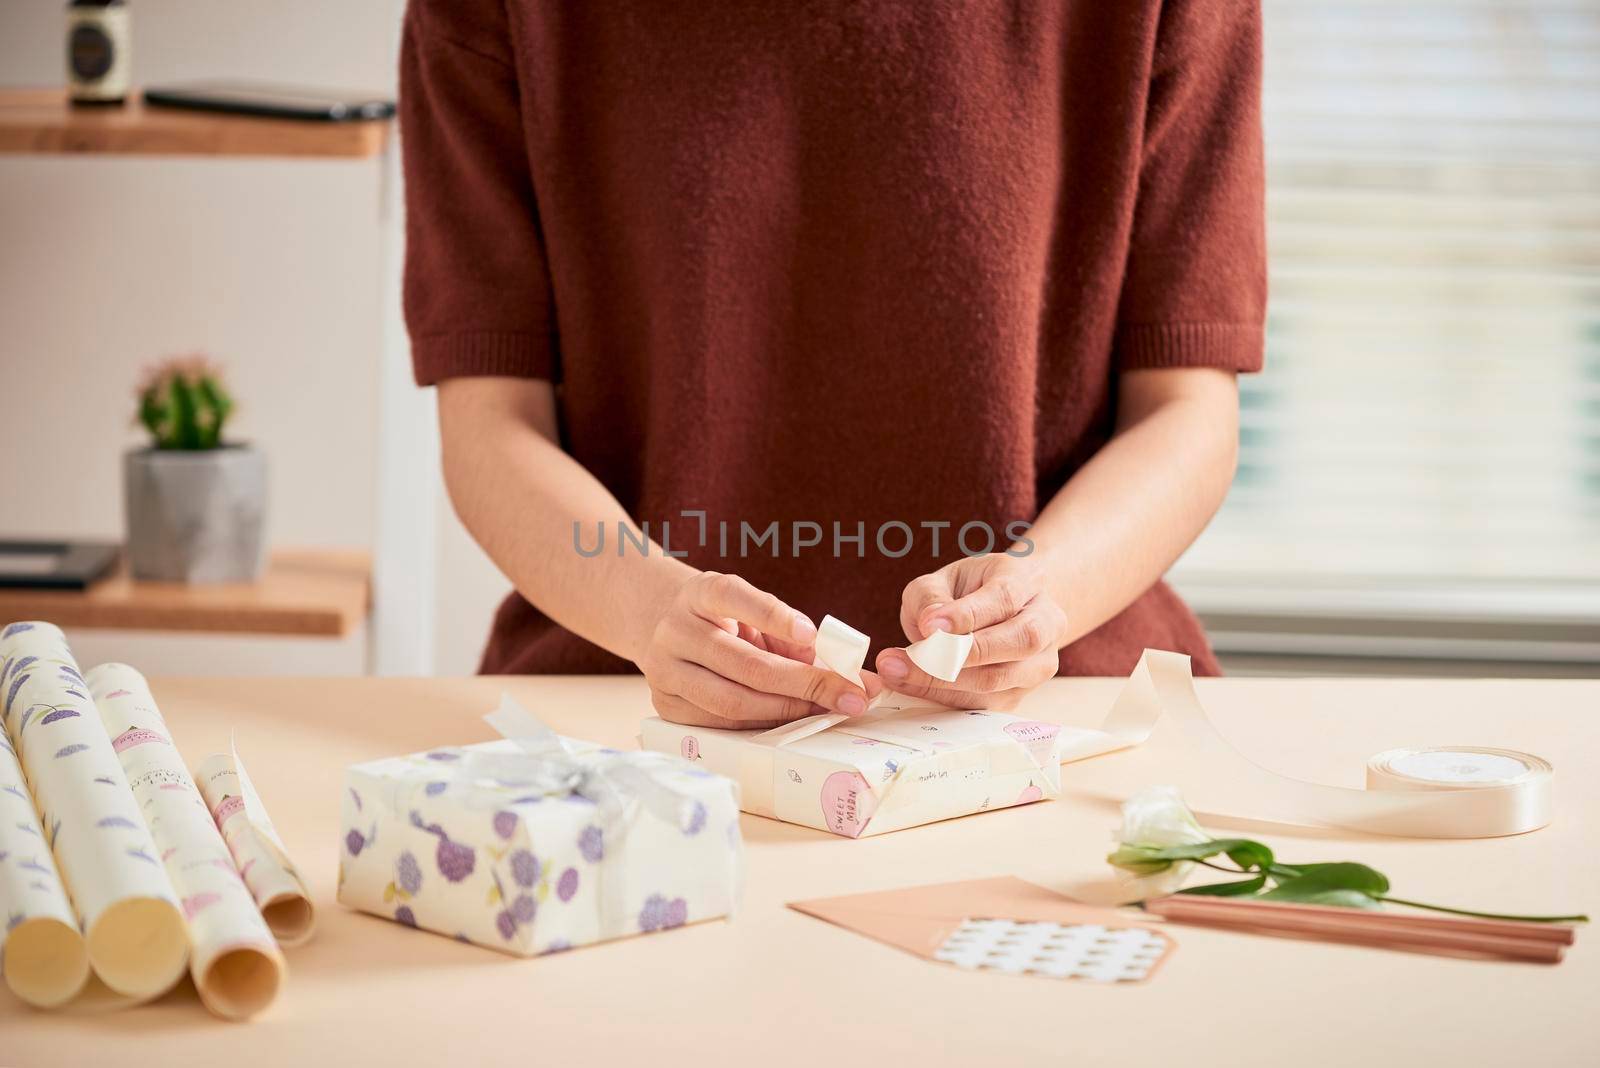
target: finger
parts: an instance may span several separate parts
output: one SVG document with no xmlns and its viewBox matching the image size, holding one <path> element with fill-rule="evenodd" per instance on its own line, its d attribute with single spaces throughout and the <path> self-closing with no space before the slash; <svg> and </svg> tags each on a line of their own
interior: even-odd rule
<svg viewBox="0 0 1600 1068">
<path fill-rule="evenodd" d="M 815 643 L 801 643 L 769 635 L 763 635 L 762 647 L 780 656 L 809 665 L 815 661 Z"/>
<path fill-rule="evenodd" d="M 1020 661 L 964 668 L 951 683 L 929 675 L 911 661 L 902 649 L 886 649 L 879 654 L 877 665 L 885 684 L 896 692 L 959 707 L 988 708 L 993 695 L 1015 689 L 1031 689 L 1054 675 L 1059 666 L 1055 652 L 1041 653 Z"/>
<path fill-rule="evenodd" d="M 1059 637 L 1065 630 L 1065 614 L 1051 598 L 1036 597 L 1015 616 L 975 632 L 973 646 L 966 662 L 967 667 L 1024 660 L 1047 651 L 1054 652 Z"/>
<path fill-rule="evenodd" d="M 688 649 L 674 649 L 679 655 L 753 691 L 789 698 L 801 703 L 808 709 L 812 704 L 848 715 L 858 715 L 865 711 L 867 695 L 861 687 L 855 686 L 836 673 L 765 651 L 708 626 L 697 641 L 691 638 Z M 677 646 L 679 637 L 675 634 L 668 640 Z M 808 710 L 794 716 L 810 714 Z"/>
<path fill-rule="evenodd" d="M 889 683 L 885 672 L 886 685 L 889 689 L 917 700 L 959 709 L 998 709 L 1007 700 L 1006 692 L 994 693 L 979 693 L 923 676 L 928 681 L 916 681 L 908 680 Z M 879 666 L 881 671 L 885 665 L 881 656 Z"/>
<path fill-rule="evenodd" d="M 737 637 L 759 648 L 766 648 L 765 638 L 760 631 L 744 623 L 736 623 L 734 630 Z"/>
<path fill-rule="evenodd" d="M 976 590 L 949 603 L 928 608 L 918 617 L 919 627 L 925 634 L 939 628 L 959 634 L 972 633 L 1002 622 L 1020 613 L 1039 591 L 1038 583 L 1011 573 L 988 576 Z"/>
<path fill-rule="evenodd" d="M 950 570 L 948 566 L 935 572 L 921 576 L 909 583 L 903 591 L 900 618 L 902 628 L 910 643 L 924 639 L 927 635 L 920 622 L 924 615 L 956 599 L 952 585 Z"/>
<path fill-rule="evenodd" d="M 816 627 L 805 615 L 791 608 L 771 594 L 757 588 L 737 575 L 706 572 L 697 577 L 690 599 L 697 613 L 710 620 L 729 618 L 770 635 L 803 643 L 815 641 Z"/>
<path fill-rule="evenodd" d="M 777 725 L 815 714 L 810 702 L 758 691 L 722 676 L 696 663 L 681 661 L 664 687 L 705 712 L 726 721 L 738 729 L 750 729 L 764 725 Z"/>
<path fill-rule="evenodd" d="M 662 719 L 676 724 L 723 729 L 768 729 L 782 724 L 778 722 L 764 723 L 738 722 L 713 714 L 695 706 L 680 696 L 653 690 L 652 702 L 657 713 Z"/>
<path fill-rule="evenodd" d="M 1059 659 L 1055 651 L 1051 650 L 1020 660 L 988 665 L 970 666 L 964 669 L 952 683 L 943 684 L 957 689 L 980 694 L 993 694 L 1015 689 L 1030 690 L 1054 676 L 1059 669 Z"/>
</svg>

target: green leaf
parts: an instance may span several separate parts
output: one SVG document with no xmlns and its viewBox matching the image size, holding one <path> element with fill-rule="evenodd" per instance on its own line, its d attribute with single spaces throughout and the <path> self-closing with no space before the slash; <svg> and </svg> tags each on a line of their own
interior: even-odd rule
<svg viewBox="0 0 1600 1068">
<path fill-rule="evenodd" d="M 1267 876 L 1263 873 L 1252 878 L 1238 881 L 1208 884 L 1189 887 L 1177 891 L 1178 894 L 1184 894 L 1202 896 L 1220 896 L 1227 897 L 1253 894 L 1264 886 Z"/>
<path fill-rule="evenodd" d="M 1264 872 L 1274 864 L 1274 856 L 1270 848 L 1263 844 L 1252 840 L 1231 840 L 1232 844 L 1226 851 L 1229 858 L 1242 869 L 1247 870 L 1258 869 Z"/>
<path fill-rule="evenodd" d="M 1279 881 L 1295 878 L 1332 866 L 1328 862 L 1316 863 L 1298 863 L 1289 865 L 1273 862 L 1268 868 L 1268 874 Z"/>
<path fill-rule="evenodd" d="M 1223 839 L 1203 842 L 1160 847 L 1125 843 L 1113 856 L 1127 855 L 1131 857 L 1135 856 L 1145 862 L 1200 860 L 1223 854 L 1231 855 L 1236 851 L 1248 856 L 1265 856 L 1269 862 L 1272 855 L 1269 849 L 1260 843 L 1241 839 Z"/>
<path fill-rule="evenodd" d="M 1281 893 L 1281 888 L 1259 896 L 1263 900 L 1273 900 L 1304 904 L 1310 904 L 1369 909 L 1375 909 L 1383 907 L 1381 901 L 1359 890 L 1347 889 L 1329 889 L 1301 894 L 1296 891 L 1292 896 Z"/>
<path fill-rule="evenodd" d="M 1274 889 L 1263 895 L 1262 899 L 1373 908 L 1379 903 L 1375 901 L 1389 890 L 1389 882 L 1383 874 L 1365 865 L 1351 862 L 1337 862 L 1322 864 L 1298 866 L 1298 875 L 1280 879 Z"/>
</svg>

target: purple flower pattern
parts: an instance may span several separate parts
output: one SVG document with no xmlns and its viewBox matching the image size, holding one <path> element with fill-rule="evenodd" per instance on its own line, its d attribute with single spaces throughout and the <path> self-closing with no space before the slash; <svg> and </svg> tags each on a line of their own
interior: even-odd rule
<svg viewBox="0 0 1600 1068">
<path fill-rule="evenodd" d="M 510 868 L 512 876 L 516 883 L 523 887 L 532 887 L 538 880 L 541 870 L 541 866 L 535 855 L 524 849 L 517 849 L 510 855 Z"/>
<path fill-rule="evenodd" d="M 682 898 L 668 899 L 658 894 L 652 894 L 646 899 L 638 920 L 639 929 L 644 933 L 671 928 L 683 925 L 687 919 L 687 902 Z"/>
<path fill-rule="evenodd" d="M 588 825 L 580 834 L 578 841 L 578 846 L 580 853 L 587 862 L 598 863 L 604 858 L 603 831 L 598 825 Z"/>
<path fill-rule="evenodd" d="M 422 883 L 422 871 L 414 855 L 410 851 L 402 852 L 396 863 L 396 872 L 395 881 L 398 887 L 407 893 L 414 895 L 420 891 Z"/>
<path fill-rule="evenodd" d="M 413 810 L 409 815 L 412 825 L 439 838 L 435 859 L 437 869 L 446 880 L 453 883 L 461 882 L 472 874 L 476 866 L 476 854 L 471 846 L 451 839 L 438 823 L 424 823 L 419 813 Z"/>
</svg>

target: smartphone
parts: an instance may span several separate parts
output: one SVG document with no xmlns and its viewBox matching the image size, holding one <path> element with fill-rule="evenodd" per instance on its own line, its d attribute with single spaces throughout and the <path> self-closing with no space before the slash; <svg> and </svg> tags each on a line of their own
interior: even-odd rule
<svg viewBox="0 0 1600 1068">
<path fill-rule="evenodd" d="M 206 81 L 147 88 L 142 95 L 147 105 L 279 118 L 331 122 L 387 119 L 395 115 L 394 101 L 345 92 L 244 81 Z"/>
</svg>

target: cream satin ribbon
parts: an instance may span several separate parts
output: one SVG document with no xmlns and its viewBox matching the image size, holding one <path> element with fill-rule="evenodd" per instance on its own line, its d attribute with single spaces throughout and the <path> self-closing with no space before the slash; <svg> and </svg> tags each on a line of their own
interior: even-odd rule
<svg viewBox="0 0 1600 1068">
<path fill-rule="evenodd" d="M 1064 728 L 1060 737 L 1061 761 L 1069 763 L 1139 745 L 1146 741 L 1163 714 L 1175 721 L 1190 751 L 1188 763 L 1210 782 L 1226 782 L 1231 797 L 1241 792 L 1251 800 L 1236 814 L 1270 821 L 1334 826 L 1393 836 L 1433 838 L 1478 838 L 1521 834 L 1547 825 L 1553 816 L 1553 776 L 1551 766 L 1541 758 L 1518 751 L 1476 747 L 1395 748 L 1368 758 L 1365 789 L 1338 787 L 1290 778 L 1258 765 L 1234 748 L 1215 727 L 1196 696 L 1188 656 L 1147 648 L 1099 730 Z M 819 625 L 816 663 L 858 683 L 869 643 L 867 636 L 829 615 Z M 912 661 L 931 675 L 952 682 L 970 654 L 973 636 L 938 632 L 906 649 Z M 824 731 L 851 717 L 827 713 L 796 721 L 755 736 L 762 745 L 782 746 Z M 885 690 L 869 707 L 869 713 L 894 710 L 883 702 L 893 697 Z M 1204 797 L 1202 785 L 1191 785 L 1191 800 Z"/>
<path fill-rule="evenodd" d="M 815 647 L 814 666 L 831 670 L 865 689 L 861 673 L 870 643 L 868 636 L 830 615 L 826 615 L 819 626 Z M 928 638 L 907 646 L 907 656 L 922 670 L 943 681 L 954 681 L 965 664 L 973 644 L 973 636 L 936 631 Z M 755 740 L 777 746 L 788 744 L 828 729 L 851 718 L 839 712 L 808 717 L 759 734 Z M 867 713 L 898 711 L 902 696 L 883 689 L 868 705 Z"/>
<path fill-rule="evenodd" d="M 1226 783 L 1229 796 L 1248 795 L 1250 808 L 1233 814 L 1272 821 L 1328 825 L 1394 836 L 1434 838 L 1478 838 L 1519 834 L 1542 827 L 1552 820 L 1553 780 L 1550 764 L 1538 757 L 1510 750 L 1462 747 L 1387 750 L 1368 759 L 1366 789 L 1336 787 L 1294 779 L 1261 767 L 1236 750 L 1219 732 L 1197 700 L 1188 656 L 1156 650 L 1146 650 L 1099 730 L 1062 730 L 1062 761 L 1076 761 L 1144 743 L 1163 714 L 1176 723 L 1189 750 L 1188 763 L 1205 782 Z M 1197 808 L 1206 809 L 1203 783 L 1195 782 L 1187 792 Z"/>
</svg>

